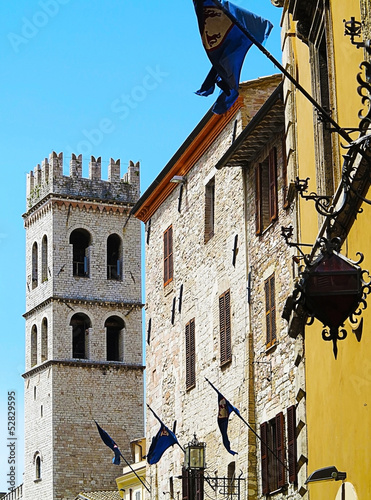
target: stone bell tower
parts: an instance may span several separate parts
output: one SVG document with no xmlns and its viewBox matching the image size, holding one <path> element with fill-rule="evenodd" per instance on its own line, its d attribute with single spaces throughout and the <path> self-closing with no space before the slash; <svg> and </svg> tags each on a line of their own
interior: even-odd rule
<svg viewBox="0 0 371 500">
<path fill-rule="evenodd" d="M 101 179 L 101 159 L 92 157 L 89 166 L 89 178 L 82 178 L 82 156 L 72 155 L 69 176 L 63 176 L 63 155 L 54 152 L 28 175 L 27 192 L 27 210 L 23 217 L 26 230 L 26 352 L 25 391 L 25 458 L 24 491 L 26 500 L 73 500 L 80 491 L 114 490 L 121 469 L 111 463 L 113 453 L 101 440 L 94 423 L 94 419 L 112 436 L 127 460 L 131 462 L 130 441 L 144 435 L 141 297 L 141 245 L 140 222 L 129 214 L 140 193 L 139 163 L 130 163 L 126 173 L 120 178 L 120 161 L 109 160 L 108 181 Z"/>
</svg>

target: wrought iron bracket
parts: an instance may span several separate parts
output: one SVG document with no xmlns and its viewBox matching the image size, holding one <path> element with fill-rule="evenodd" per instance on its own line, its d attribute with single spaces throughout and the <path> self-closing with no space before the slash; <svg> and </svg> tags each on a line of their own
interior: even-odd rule
<svg viewBox="0 0 371 500">
<path fill-rule="evenodd" d="M 365 48 L 368 53 L 371 54 L 371 40 L 361 41 L 356 41 L 355 38 L 359 38 L 361 36 L 362 26 L 361 22 L 355 20 L 355 17 L 351 17 L 350 21 L 343 20 L 345 28 L 344 36 L 350 36 L 351 43 L 357 47 L 357 49 L 361 48 Z"/>
<path fill-rule="evenodd" d="M 242 476 L 243 472 L 241 470 L 239 477 L 230 478 L 226 477 L 217 477 L 203 476 L 208 485 L 212 488 L 214 492 L 218 491 L 220 495 L 224 496 L 226 498 L 232 498 L 234 497 L 238 500 L 242 499 L 241 492 L 241 483 L 246 480 Z"/>
<path fill-rule="evenodd" d="M 312 249 L 313 245 L 311 244 L 302 243 L 296 242 L 292 242 L 291 239 L 293 236 L 293 227 L 291 226 L 286 227 L 282 226 L 281 229 L 281 234 L 284 239 L 285 239 L 285 243 L 290 247 L 293 247 L 297 249 L 303 258 L 305 263 L 308 264 L 310 263 L 310 257 L 302 251 L 300 247 L 304 246 L 307 247 L 311 247 Z"/>
</svg>

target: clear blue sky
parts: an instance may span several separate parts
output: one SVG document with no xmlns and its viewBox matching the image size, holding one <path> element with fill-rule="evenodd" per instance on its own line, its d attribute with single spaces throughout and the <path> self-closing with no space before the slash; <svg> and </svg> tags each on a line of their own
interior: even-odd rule
<svg viewBox="0 0 371 500">
<path fill-rule="evenodd" d="M 104 178 L 110 157 L 121 160 L 122 170 L 130 160 L 141 162 L 142 192 L 147 188 L 213 103 L 217 95 L 204 98 L 195 95 L 211 66 L 203 49 L 191 0 L 17 0 L 0 4 L 0 46 L 2 63 L 1 92 L 1 143 L 0 280 L 1 346 L 2 356 L 0 371 L 0 491 L 7 491 L 6 474 L 9 470 L 7 462 L 7 392 L 14 390 L 17 396 L 18 464 L 18 483 L 22 482 L 23 460 L 23 392 L 24 350 L 25 274 L 25 233 L 21 216 L 26 206 L 26 174 L 53 151 L 65 153 L 64 169 L 67 175 L 70 153 L 83 154 L 85 177 L 90 155 L 101 156 Z M 280 60 L 280 9 L 273 7 L 270 0 L 238 0 L 234 3 L 271 20 L 275 26 L 265 46 Z M 278 72 L 271 62 L 254 47 L 247 56 L 242 73 L 242 81 Z"/>
</svg>

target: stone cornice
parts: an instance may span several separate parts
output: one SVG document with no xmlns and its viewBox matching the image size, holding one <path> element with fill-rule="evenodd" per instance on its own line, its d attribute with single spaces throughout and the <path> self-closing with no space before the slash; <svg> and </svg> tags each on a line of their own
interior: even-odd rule
<svg viewBox="0 0 371 500">
<path fill-rule="evenodd" d="M 51 193 L 44 198 L 27 212 L 23 216 L 25 228 L 36 221 L 42 216 L 55 207 L 62 208 L 69 210 L 83 210 L 87 211 L 111 214 L 125 214 L 129 215 L 134 204 L 133 203 L 114 201 L 107 202 L 100 200 L 83 197 L 60 195 L 53 194 Z"/>
<path fill-rule="evenodd" d="M 34 313 L 43 309 L 48 305 L 53 302 L 64 303 L 68 304 L 91 305 L 107 306 L 115 308 L 119 307 L 125 309 L 129 309 L 130 311 L 135 308 L 141 308 L 145 305 L 140 302 L 133 302 L 111 301 L 107 301 L 100 299 L 86 299 L 78 298 L 62 297 L 54 296 L 50 297 L 28 311 L 27 311 L 22 315 L 26 319 Z"/>
<path fill-rule="evenodd" d="M 145 367 L 144 365 L 134 364 L 127 364 L 123 362 L 105 361 L 81 360 L 55 359 L 57 360 L 50 360 L 46 361 L 39 365 L 32 368 L 23 374 L 22 375 L 23 379 L 27 379 L 38 373 L 42 372 L 50 367 L 55 365 L 66 366 L 70 366 L 86 368 L 97 368 L 106 369 L 113 368 L 124 371 L 144 371 Z"/>
</svg>

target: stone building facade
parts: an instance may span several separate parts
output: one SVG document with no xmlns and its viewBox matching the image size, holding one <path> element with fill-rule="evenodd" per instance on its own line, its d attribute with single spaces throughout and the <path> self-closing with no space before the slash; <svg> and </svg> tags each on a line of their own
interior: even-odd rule
<svg viewBox="0 0 371 500">
<path fill-rule="evenodd" d="M 130 453 L 130 441 L 143 435 L 143 378 L 141 316 L 141 266 L 140 223 L 130 216 L 130 210 L 138 199 L 140 186 L 139 165 L 131 162 L 125 175 L 120 178 L 120 161 L 109 161 L 107 181 L 101 179 L 101 159 L 92 157 L 89 166 L 89 179 L 82 177 L 82 157 L 72 156 L 69 176 L 63 175 L 63 155 L 53 154 L 28 175 L 27 196 L 27 212 L 23 215 L 26 231 L 26 355 L 25 390 L 25 457 L 24 496 L 25 500 L 72 499 L 81 491 L 116 489 L 117 467 L 110 463 L 111 452 L 99 438 L 94 419 L 118 442 L 123 455 Z"/>
<path fill-rule="evenodd" d="M 275 75 L 241 84 L 239 101 L 225 114 L 218 116 L 208 112 L 134 207 L 133 213 L 146 224 L 146 262 L 147 402 L 170 429 L 176 421 L 176 433 L 180 444 L 185 445 L 195 436 L 206 445 L 205 495 L 214 499 L 219 493 L 226 496 L 240 489 L 238 498 L 260 498 L 263 494 L 262 452 L 260 444 L 261 426 L 292 408 L 296 408 L 295 379 L 298 375 L 292 339 L 287 336 L 287 327 L 277 312 L 286 300 L 292 275 L 291 254 L 281 238 L 281 225 L 288 225 L 293 217 L 293 209 L 287 201 L 286 154 L 284 144 L 285 130 L 281 76 Z M 152 498 L 159 498 L 168 491 L 175 498 L 182 493 L 183 452 L 175 446 L 166 451 L 159 463 L 148 468 L 147 477 L 152 485 Z M 206 378 L 239 410 L 251 429 L 232 412 L 228 430 L 231 448 L 239 455 L 230 455 L 223 445 L 217 423 L 218 397 Z M 276 214 L 267 224 L 268 159 L 271 150 L 275 155 Z M 275 275 L 276 285 L 268 300 L 271 311 L 275 300 L 277 310 L 274 341 L 267 345 L 266 280 Z M 276 487 L 282 498 L 300 498 L 296 476 L 291 484 L 287 473 L 282 486 Z M 259 165 L 262 170 L 260 178 L 261 200 L 260 208 L 261 222 L 259 232 L 257 226 L 256 172 Z M 150 412 L 147 416 L 147 436 L 149 443 L 158 430 L 158 423 Z M 284 445 L 279 452 L 282 463 L 287 466 L 288 456 Z M 270 468 L 263 473 L 276 474 L 269 456 Z M 219 478 L 219 488 L 210 480 Z M 283 439 L 288 441 L 285 429 Z"/>
</svg>

